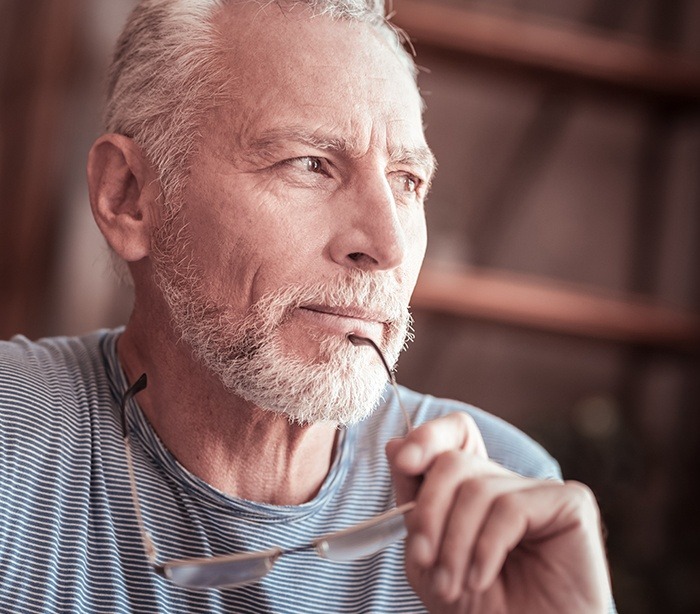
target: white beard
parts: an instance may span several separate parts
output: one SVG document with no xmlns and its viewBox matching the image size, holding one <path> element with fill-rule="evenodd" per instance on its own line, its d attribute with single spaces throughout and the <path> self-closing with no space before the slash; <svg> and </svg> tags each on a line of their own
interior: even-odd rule
<svg viewBox="0 0 700 614">
<path fill-rule="evenodd" d="M 410 314 L 400 298 L 403 294 L 396 279 L 388 273 L 370 273 L 350 269 L 342 277 L 309 285 L 296 284 L 283 287 L 267 294 L 250 307 L 244 317 L 233 319 L 225 304 L 216 304 L 204 290 L 203 275 L 195 270 L 182 230 L 169 234 L 178 237 L 178 246 L 160 244 L 154 260 L 157 282 L 170 309 L 174 328 L 191 349 L 197 360 L 220 379 L 225 388 L 262 409 L 286 415 L 292 423 L 309 424 L 326 421 L 342 425 L 353 424 L 367 417 L 377 406 L 388 381 L 386 372 L 372 348 L 354 346 L 346 338 L 335 335 L 319 335 L 316 339 L 320 351 L 311 361 L 284 350 L 279 329 L 298 305 L 309 304 L 360 308 L 384 315 L 386 320 L 384 338 L 374 340 L 382 350 L 389 365 L 394 365 L 410 334 Z"/>
</svg>

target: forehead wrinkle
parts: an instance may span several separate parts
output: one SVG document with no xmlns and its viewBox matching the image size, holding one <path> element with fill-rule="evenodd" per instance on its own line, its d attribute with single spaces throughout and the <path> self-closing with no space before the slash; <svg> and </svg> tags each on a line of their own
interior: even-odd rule
<svg viewBox="0 0 700 614">
<path fill-rule="evenodd" d="M 341 152 L 354 156 L 361 155 L 359 143 L 352 143 L 345 137 L 332 136 L 318 131 L 309 131 L 303 128 L 289 127 L 268 129 L 250 142 L 250 148 L 267 150 L 279 143 L 292 142 L 307 145 L 316 149 Z"/>
</svg>

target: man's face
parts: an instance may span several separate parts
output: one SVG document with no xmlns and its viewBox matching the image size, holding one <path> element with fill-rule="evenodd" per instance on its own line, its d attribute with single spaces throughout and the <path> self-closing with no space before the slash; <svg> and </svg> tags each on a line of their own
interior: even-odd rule
<svg viewBox="0 0 700 614">
<path fill-rule="evenodd" d="M 387 378 L 371 349 L 352 346 L 345 337 L 351 332 L 374 339 L 393 361 L 398 357 L 408 326 L 407 307 L 425 251 L 426 237 L 423 203 L 432 168 L 422 129 L 420 99 L 411 75 L 382 37 L 367 25 L 324 18 L 309 19 L 300 8 L 283 14 L 278 7 L 251 3 L 223 16 L 218 22 L 232 76 L 227 98 L 205 124 L 178 216 L 155 240 L 154 268 L 172 312 L 175 329 L 192 346 L 196 355 L 233 391 L 262 408 L 284 412 L 301 423 L 325 419 L 353 423 L 374 407 Z"/>
</svg>

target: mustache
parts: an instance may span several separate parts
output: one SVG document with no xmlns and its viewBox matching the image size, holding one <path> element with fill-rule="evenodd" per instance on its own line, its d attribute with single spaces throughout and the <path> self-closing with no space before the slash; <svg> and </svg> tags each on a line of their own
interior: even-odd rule
<svg viewBox="0 0 700 614">
<path fill-rule="evenodd" d="M 297 308 L 309 305 L 321 305 L 342 311 L 359 311 L 370 314 L 375 318 L 391 327 L 404 322 L 409 315 L 408 305 L 404 298 L 401 282 L 393 276 L 361 271 L 350 271 L 344 275 L 322 280 L 312 284 L 290 284 L 276 289 L 263 295 L 251 308 L 249 315 L 253 317 L 264 313 L 276 320 L 278 325 L 288 319 Z"/>
</svg>

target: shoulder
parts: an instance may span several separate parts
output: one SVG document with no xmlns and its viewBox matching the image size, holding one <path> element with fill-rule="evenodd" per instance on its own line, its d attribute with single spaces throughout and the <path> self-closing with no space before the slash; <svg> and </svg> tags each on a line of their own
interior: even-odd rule
<svg viewBox="0 0 700 614">
<path fill-rule="evenodd" d="M 456 412 L 467 413 L 475 422 L 480 431 L 485 442 L 489 458 L 508 469 L 524 476 L 545 479 L 561 479 L 561 473 L 558 463 L 542 446 L 516 427 L 494 415 L 468 404 L 453 400 L 438 398 L 401 388 L 402 399 L 411 407 L 416 423 L 420 423 Z"/>
<path fill-rule="evenodd" d="M 44 338 L 34 342 L 19 334 L 8 341 L 0 341 L 0 374 L 3 382 L 17 380 L 25 382 L 43 382 L 50 383 L 62 374 L 68 372 L 76 374 L 92 371 L 99 360 L 100 351 L 99 346 L 102 339 L 110 331 L 97 331 L 82 337 L 60 337 Z"/>
<path fill-rule="evenodd" d="M 13 417 L 31 415 L 38 420 L 42 411 L 52 416 L 59 408 L 64 409 L 75 405 L 75 400 L 89 395 L 104 377 L 104 368 L 100 344 L 109 331 L 98 331 L 82 337 L 57 337 L 31 341 L 20 335 L 8 341 L 0 341 L 0 422 Z"/>
</svg>

